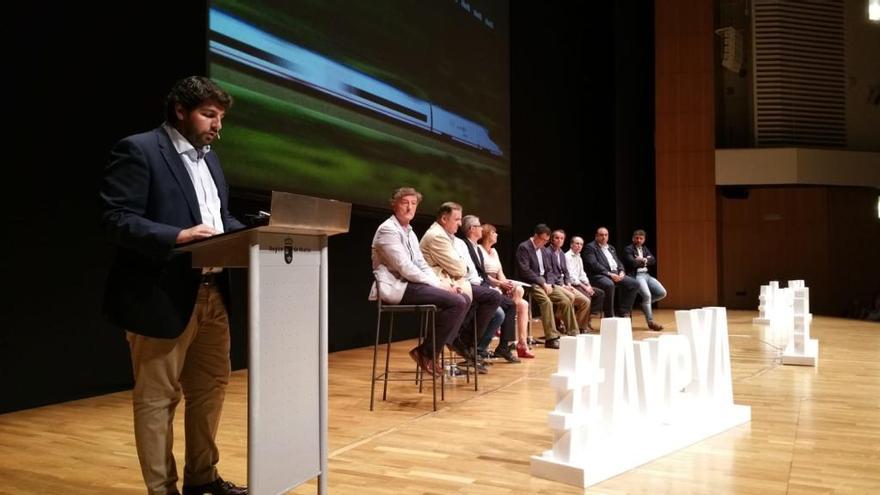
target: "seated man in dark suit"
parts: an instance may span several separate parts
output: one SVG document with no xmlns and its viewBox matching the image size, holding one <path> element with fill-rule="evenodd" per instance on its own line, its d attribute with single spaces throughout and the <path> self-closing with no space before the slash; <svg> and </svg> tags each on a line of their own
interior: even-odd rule
<svg viewBox="0 0 880 495">
<path fill-rule="evenodd" d="M 666 290 L 660 282 L 649 274 L 648 267 L 656 264 L 656 259 L 644 243 L 646 235 L 644 230 L 636 230 L 633 235 L 633 243 L 625 248 L 623 256 L 623 261 L 626 266 L 627 275 L 635 278 L 639 285 L 639 293 L 641 297 L 642 307 L 650 330 L 661 331 L 663 326 L 653 321 L 651 304 L 664 298 L 667 294 Z"/>
<path fill-rule="evenodd" d="M 481 352 L 485 351 L 494 336 L 495 331 L 500 327 L 501 333 L 499 342 L 493 353 L 511 363 L 516 363 L 520 361 L 510 347 L 510 343 L 516 341 L 516 306 L 512 299 L 491 285 L 484 267 L 484 260 L 477 243 L 482 236 L 482 226 L 479 218 L 473 215 L 463 216 L 461 229 L 464 239 L 455 238 L 456 248 L 460 250 L 468 265 L 468 277 L 473 285 L 478 285 L 498 293 L 501 297 L 501 303 L 495 315 L 500 315 L 500 319 L 493 318 L 485 329 L 477 329 L 481 334 L 478 347 Z"/>
<path fill-rule="evenodd" d="M 614 247 L 608 244 L 609 233 L 606 227 L 600 227 L 596 233 L 594 241 L 588 244 L 584 250 L 585 254 L 585 263 L 589 278 L 595 286 L 599 287 L 605 292 L 604 307 L 604 317 L 615 317 L 615 288 L 620 288 L 620 316 L 629 318 L 639 285 L 635 279 L 626 275 L 623 264 L 616 254 Z"/>
<path fill-rule="evenodd" d="M 545 338 L 545 348 L 558 349 L 560 334 L 556 327 L 554 315 L 554 306 L 558 311 L 569 335 L 578 335 L 579 329 L 573 305 L 573 299 L 565 292 L 561 286 L 555 286 L 548 283 L 547 278 L 552 268 L 552 261 L 550 254 L 545 246 L 550 238 L 550 228 L 544 224 L 538 224 L 535 228 L 533 236 L 519 245 L 516 252 L 517 272 L 519 279 L 532 285 L 532 298 L 540 309 Z"/>
<path fill-rule="evenodd" d="M 571 299 L 575 312 L 580 332 L 594 331 L 590 325 L 590 314 L 591 300 L 581 292 L 575 289 L 573 285 L 574 282 L 567 267 L 567 259 L 562 249 L 565 239 L 565 231 L 561 229 L 556 229 L 551 234 L 550 244 L 547 248 L 551 258 L 552 264 L 549 276 L 546 277 L 551 285 L 560 286 Z"/>
</svg>

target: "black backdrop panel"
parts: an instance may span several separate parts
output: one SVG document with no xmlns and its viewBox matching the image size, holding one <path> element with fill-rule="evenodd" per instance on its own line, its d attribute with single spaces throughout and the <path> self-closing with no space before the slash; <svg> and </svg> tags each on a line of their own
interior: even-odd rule
<svg viewBox="0 0 880 495">
<path fill-rule="evenodd" d="M 64 4 L 17 14 L 9 71 L 13 85 L 6 93 L 7 117 L 15 130 L 7 143 L 16 159 L 8 163 L 2 212 L 12 220 L 3 247 L 5 317 L 0 332 L 0 413 L 129 388 L 132 380 L 124 332 L 105 323 L 100 310 L 104 281 L 113 252 L 101 233 L 97 194 L 110 147 L 121 137 L 157 126 L 162 120 L 162 99 L 172 83 L 183 76 L 206 73 L 206 4 L 202 2 L 150 2 L 96 7 Z M 514 245 L 528 237 L 535 223 L 544 222 L 589 237 L 598 225 L 608 226 L 617 245 L 627 241 L 634 227 L 654 231 L 652 11 L 637 6 L 559 1 L 540 3 L 511 2 L 511 165 L 512 227 L 501 230 L 499 251 L 510 271 Z M 369 245 L 376 227 L 389 212 L 356 208 L 349 233 L 330 239 L 330 347 L 333 351 L 372 344 L 376 310 L 366 299 L 370 282 Z M 237 295 L 231 306 L 234 368 L 246 367 L 244 274 L 234 273 Z M 259 198 L 234 190 L 233 211 L 239 215 L 261 208 Z M 430 212 L 422 212 L 415 229 L 421 234 L 430 223 Z M 468 198 L 445 198 L 458 201 L 468 208 Z M 388 184 L 389 193 L 400 184 Z"/>
</svg>

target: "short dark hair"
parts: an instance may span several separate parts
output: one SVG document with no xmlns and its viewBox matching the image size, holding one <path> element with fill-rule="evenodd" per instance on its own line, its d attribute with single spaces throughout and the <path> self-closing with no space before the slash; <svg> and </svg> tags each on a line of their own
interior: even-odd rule
<svg viewBox="0 0 880 495">
<path fill-rule="evenodd" d="M 638 236 L 646 236 L 646 232 L 645 231 L 641 229 L 638 229 L 633 232 L 633 237 Z"/>
<path fill-rule="evenodd" d="M 457 210 L 461 211 L 463 209 L 462 206 L 454 202 L 444 202 L 439 208 L 437 214 L 437 219 L 440 219 L 442 216 L 450 214 L 453 210 Z"/>
<path fill-rule="evenodd" d="M 177 123 L 176 105 L 180 105 L 187 111 L 191 111 L 206 102 L 211 102 L 215 103 L 226 111 L 233 105 L 233 98 L 216 83 L 207 77 L 197 76 L 190 76 L 176 82 L 168 93 L 165 102 L 166 121 L 170 124 Z"/>
<path fill-rule="evenodd" d="M 535 226 L 534 230 L 534 234 L 537 235 L 548 234 L 552 231 L 551 230 L 546 224 L 540 223 Z"/>
<path fill-rule="evenodd" d="M 551 235 L 558 233 L 562 234 L 564 238 L 565 235 L 566 237 L 566 232 L 562 229 L 556 229 L 551 232 Z"/>
</svg>

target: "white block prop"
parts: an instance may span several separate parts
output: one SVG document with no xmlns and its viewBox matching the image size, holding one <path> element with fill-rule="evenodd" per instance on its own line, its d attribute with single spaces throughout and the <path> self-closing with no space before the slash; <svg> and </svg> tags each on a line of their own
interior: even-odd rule
<svg viewBox="0 0 880 495">
<path fill-rule="evenodd" d="M 793 310 L 793 330 L 788 344 L 783 352 L 782 359 L 782 364 L 813 366 L 818 365 L 818 339 L 810 339 L 810 329 L 811 321 L 809 313 L 809 288 L 803 287 L 801 282 L 801 287 L 794 289 Z"/>
<path fill-rule="evenodd" d="M 758 309 L 759 313 L 758 317 L 752 319 L 754 324 L 771 325 L 776 324 L 781 319 L 787 320 L 791 311 L 789 307 L 793 304 L 794 292 L 796 290 L 806 288 L 804 280 L 789 280 L 787 288 L 780 288 L 778 281 L 772 281 L 767 285 L 760 286 L 759 304 Z M 808 299 L 805 308 L 806 319 L 811 320 L 812 316 L 809 312 Z"/>
<path fill-rule="evenodd" d="M 769 285 L 761 286 L 761 294 L 759 298 L 759 316 L 753 319 L 753 323 L 768 325 L 764 330 L 763 339 L 777 347 L 785 347 L 782 356 L 782 364 L 816 366 L 818 362 L 818 340 L 810 338 L 810 327 L 812 316 L 809 310 L 809 289 L 803 280 L 788 280 L 788 288 L 779 288 L 777 281 L 772 281 Z"/>
<path fill-rule="evenodd" d="M 680 333 L 632 342 L 631 319 L 608 318 L 602 319 L 601 334 L 561 338 L 558 371 L 549 380 L 557 395 L 557 405 L 547 418 L 554 435 L 553 448 L 531 458 L 531 471 L 533 475 L 583 487 L 592 485 L 736 426 L 751 421 L 751 407 L 733 404 L 733 399 L 726 312 L 725 308 L 706 308 L 697 310 L 675 312 Z"/>
<path fill-rule="evenodd" d="M 795 314 L 797 315 L 799 310 L 809 322 L 812 320 L 812 315 L 809 311 L 809 288 L 805 284 L 804 280 L 788 280 L 788 287 L 794 291 L 796 291 L 799 289 L 805 289 L 806 291 L 803 296 L 803 306 L 799 309 L 795 307 Z M 792 297 L 798 297 L 796 294 Z"/>
<path fill-rule="evenodd" d="M 774 302 L 774 297 L 778 288 L 778 282 L 773 281 L 768 285 L 762 285 L 760 288 L 758 312 L 759 310 L 759 316 L 753 319 L 753 324 L 759 324 L 770 325 L 773 314 Z"/>
</svg>

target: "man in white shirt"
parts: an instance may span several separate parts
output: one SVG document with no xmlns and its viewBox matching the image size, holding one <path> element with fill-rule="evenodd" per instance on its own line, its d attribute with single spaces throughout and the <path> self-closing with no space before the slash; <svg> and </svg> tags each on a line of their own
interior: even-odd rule
<svg viewBox="0 0 880 495">
<path fill-rule="evenodd" d="M 429 338 L 419 347 L 410 350 L 410 357 L 426 371 L 439 375 L 443 371 L 433 365 L 444 345 L 450 344 L 456 337 L 470 305 L 470 299 L 463 295 L 461 289 L 447 281 L 441 281 L 423 257 L 418 240 L 410 225 L 422 196 L 413 188 L 403 187 L 396 190 L 391 199 L 393 215 L 378 227 L 372 243 L 372 265 L 377 282 L 370 298 L 380 296 L 383 302 L 391 304 L 433 304 L 438 307 L 435 322 L 436 348 L 432 348 L 432 343 Z"/>
<path fill-rule="evenodd" d="M 583 260 L 581 257 L 581 252 L 584 246 L 584 240 L 579 236 L 573 236 L 570 243 L 570 250 L 565 253 L 568 271 L 571 278 L 571 285 L 586 296 L 590 300 L 591 306 L 591 316 L 594 314 L 601 314 L 601 308 L 603 307 L 605 294 L 601 288 L 592 286 L 584 269 Z M 587 327 L 590 331 L 595 331 L 588 320 Z"/>
<path fill-rule="evenodd" d="M 618 257 L 615 248 L 608 243 L 609 233 L 607 228 L 601 227 L 596 231 L 595 240 L 586 246 L 584 263 L 590 280 L 594 286 L 600 287 L 605 293 L 604 306 L 604 317 L 615 317 L 615 311 L 619 311 L 619 316 L 627 317 L 631 315 L 632 306 L 638 290 L 638 284 L 635 279 L 626 275 L 623 264 Z M 620 309 L 615 307 L 615 288 L 620 288 Z"/>
</svg>

